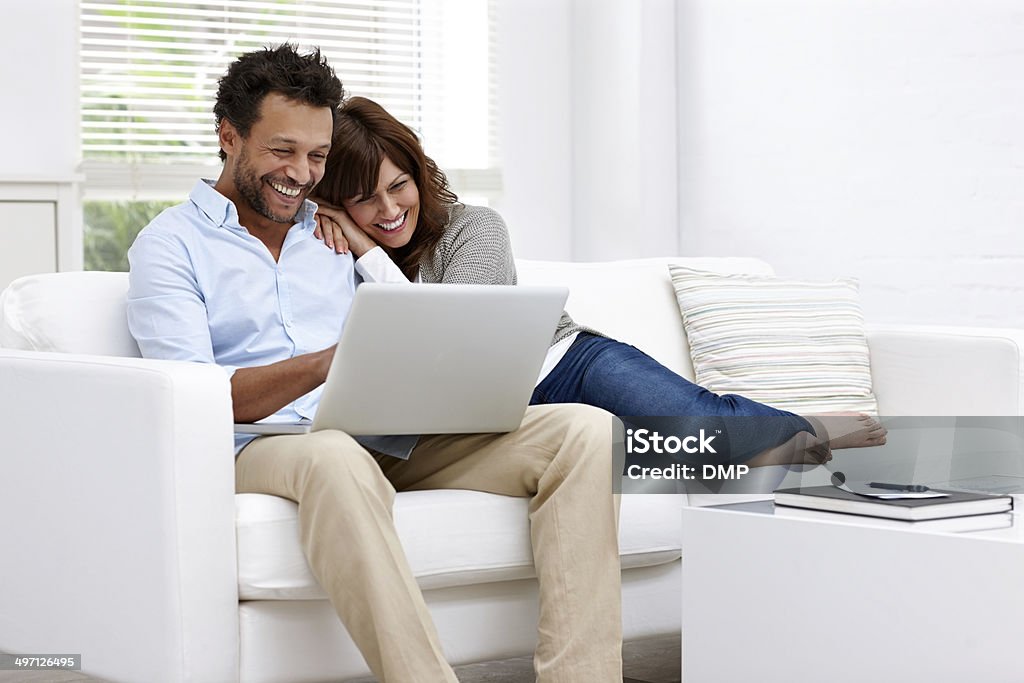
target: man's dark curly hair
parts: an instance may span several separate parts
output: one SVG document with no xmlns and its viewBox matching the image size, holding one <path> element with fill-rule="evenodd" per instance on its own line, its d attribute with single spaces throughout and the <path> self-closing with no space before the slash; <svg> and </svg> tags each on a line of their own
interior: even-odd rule
<svg viewBox="0 0 1024 683">
<path fill-rule="evenodd" d="M 291 100 L 316 107 L 329 107 L 335 117 L 344 95 L 343 85 L 318 49 L 306 55 L 300 54 L 295 46 L 287 43 L 276 47 L 269 47 L 242 55 L 230 65 L 226 73 L 220 80 L 214 109 L 217 131 L 224 119 L 231 122 L 243 137 L 248 137 L 252 127 L 258 120 L 262 101 L 269 93 L 278 93 Z M 227 157 L 221 149 L 219 155 L 222 161 Z"/>
</svg>

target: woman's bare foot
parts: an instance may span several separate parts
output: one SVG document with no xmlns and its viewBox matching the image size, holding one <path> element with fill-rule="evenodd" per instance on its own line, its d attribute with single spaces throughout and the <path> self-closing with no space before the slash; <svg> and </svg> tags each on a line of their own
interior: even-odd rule
<svg viewBox="0 0 1024 683">
<path fill-rule="evenodd" d="M 884 445 L 886 441 L 887 429 L 871 415 L 857 412 L 831 412 L 807 418 L 814 426 L 818 436 L 805 432 L 800 432 L 781 445 L 764 451 L 745 463 L 751 467 L 786 465 L 820 465 L 833 459 L 831 450 L 835 449 L 868 447 Z"/>
<path fill-rule="evenodd" d="M 870 447 L 884 445 L 886 441 L 887 430 L 877 419 L 870 415 L 856 412 L 834 412 L 821 414 L 808 418 L 814 423 L 820 437 L 825 440 L 831 449 L 836 449 Z M 818 429 L 819 425 L 824 431 Z"/>
</svg>

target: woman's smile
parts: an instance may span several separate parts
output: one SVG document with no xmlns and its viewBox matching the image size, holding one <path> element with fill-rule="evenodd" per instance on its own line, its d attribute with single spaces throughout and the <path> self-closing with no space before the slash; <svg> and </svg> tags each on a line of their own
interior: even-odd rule
<svg viewBox="0 0 1024 683">
<path fill-rule="evenodd" d="M 386 232 L 393 232 L 404 227 L 408 213 L 408 211 L 405 211 L 393 221 L 389 222 L 375 223 L 374 226 Z"/>
</svg>

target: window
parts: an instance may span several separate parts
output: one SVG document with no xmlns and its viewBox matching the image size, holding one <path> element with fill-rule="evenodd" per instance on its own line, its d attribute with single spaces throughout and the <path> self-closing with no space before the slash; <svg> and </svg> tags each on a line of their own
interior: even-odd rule
<svg viewBox="0 0 1024 683">
<path fill-rule="evenodd" d="M 135 233 L 115 225 L 141 218 L 185 197 L 197 177 L 216 177 L 220 170 L 212 110 L 218 79 L 236 55 L 271 44 L 293 42 L 304 48 L 319 46 L 342 80 L 348 94 L 371 97 L 420 133 L 425 149 L 448 174 L 456 191 L 467 200 L 488 203 L 501 192 L 493 102 L 492 7 L 487 0 L 390 0 L 345 2 L 332 0 L 81 0 L 81 141 L 85 180 L 87 268 L 114 268 L 119 243 L 126 250 Z"/>
</svg>

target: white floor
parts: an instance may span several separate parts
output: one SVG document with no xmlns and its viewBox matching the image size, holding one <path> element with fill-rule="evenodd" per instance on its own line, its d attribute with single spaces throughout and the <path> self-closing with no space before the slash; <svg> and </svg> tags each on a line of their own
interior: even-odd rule
<svg viewBox="0 0 1024 683">
<path fill-rule="evenodd" d="M 679 683 L 681 676 L 681 646 L 678 638 L 670 637 L 629 643 L 624 646 L 624 683 Z M 469 665 L 455 668 L 461 683 L 535 683 L 531 657 L 522 657 L 514 659 Z M 49 671 L 23 672 L 0 671 L 0 683 L 106 683 L 103 679 L 93 678 L 77 672 Z M 372 683 L 374 679 L 359 679 L 349 683 Z"/>
</svg>

